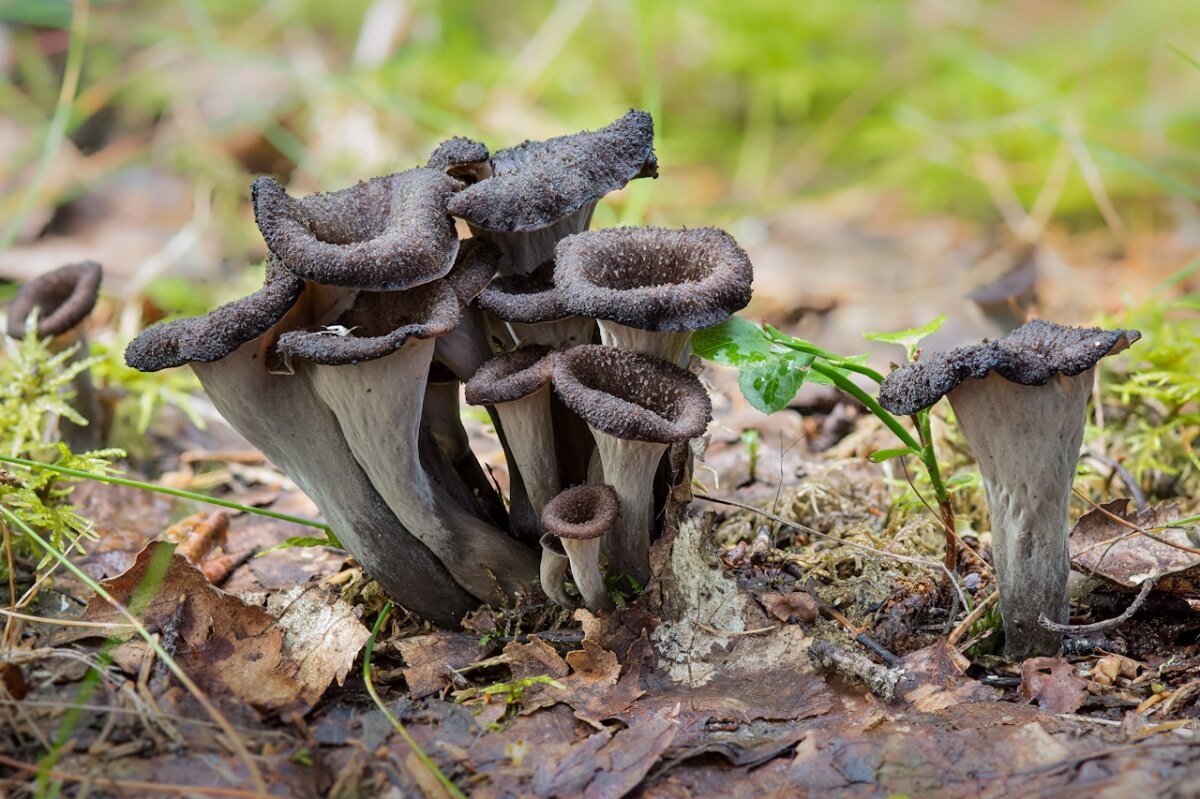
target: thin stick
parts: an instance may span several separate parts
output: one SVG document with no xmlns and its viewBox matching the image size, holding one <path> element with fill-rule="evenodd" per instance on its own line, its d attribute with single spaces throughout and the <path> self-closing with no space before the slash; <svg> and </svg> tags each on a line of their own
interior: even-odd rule
<svg viewBox="0 0 1200 799">
<path fill-rule="evenodd" d="M 993 605 L 999 600 L 999 591 L 995 591 L 979 602 L 973 611 L 956 627 L 947 640 L 950 646 L 955 646 L 969 630 L 987 611 Z"/>
<path fill-rule="evenodd" d="M 80 620 L 47 618 L 0 608 L 0 614 L 9 618 L 57 626 L 89 628 L 108 630 L 119 632 L 134 632 L 134 627 L 125 623 L 115 623 L 93 622 Z"/>
<path fill-rule="evenodd" d="M 255 799 L 263 794 L 234 788 L 210 787 L 190 785 L 176 785 L 136 780 L 121 779 L 99 775 L 74 775 L 51 768 L 47 773 L 51 778 L 65 782 L 86 783 L 97 783 L 110 786 L 115 789 L 135 790 L 140 791 L 173 793 L 182 796 L 193 794 L 222 797 L 234 797 L 240 799 Z M 0 754 L 0 764 L 22 771 L 31 772 L 38 772 L 40 767 Z"/>
<path fill-rule="evenodd" d="M 1090 624 L 1080 625 L 1062 624 L 1051 621 L 1043 614 L 1039 614 L 1038 622 L 1043 627 L 1054 632 L 1084 635 L 1108 630 L 1114 628 L 1130 618 L 1142 607 L 1149 595 L 1158 576 L 1153 574 L 1143 581 L 1141 589 L 1138 595 L 1130 605 L 1119 615 L 1110 619 Z"/>
</svg>

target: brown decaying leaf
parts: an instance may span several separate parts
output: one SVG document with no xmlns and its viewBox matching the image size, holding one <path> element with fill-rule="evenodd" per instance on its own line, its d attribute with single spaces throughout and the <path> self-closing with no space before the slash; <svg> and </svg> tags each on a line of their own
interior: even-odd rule
<svg viewBox="0 0 1200 799">
<path fill-rule="evenodd" d="M 899 662 L 904 674 L 897 688 L 898 696 L 922 712 L 932 712 L 970 702 L 997 700 L 1002 693 L 997 689 L 983 684 L 966 676 L 965 671 L 970 662 L 944 640 L 940 640 L 933 644 L 906 656 Z"/>
<path fill-rule="evenodd" d="M 1129 512 L 1129 499 L 1120 498 L 1104 504 L 1081 517 L 1070 534 L 1069 544 L 1072 567 L 1086 574 L 1093 574 L 1127 591 L 1137 591 L 1147 576 L 1156 574 L 1155 590 L 1186 596 L 1200 596 L 1200 556 L 1147 537 L 1114 519 L 1109 514 L 1120 517 L 1136 527 L 1147 529 L 1166 524 L 1179 517 L 1179 508 L 1174 505 L 1160 504 L 1139 512 Z M 1159 529 L 1152 532 L 1158 538 L 1185 546 L 1192 546 L 1187 534 L 1183 529 Z"/>
<path fill-rule="evenodd" d="M 1083 705 L 1087 698 L 1087 681 L 1077 675 L 1073 666 L 1061 659 L 1045 657 L 1028 659 L 1022 663 L 1022 680 L 1019 690 L 1020 695 L 1029 700 L 1036 700 L 1041 709 L 1050 713 L 1073 713 Z"/>
<path fill-rule="evenodd" d="M 343 679 L 369 635 L 348 605 L 319 586 L 301 586 L 283 594 L 258 596 L 263 605 L 250 604 L 211 585 L 200 571 L 174 552 L 172 545 L 154 541 L 142 551 L 131 569 L 102 584 L 118 601 L 135 611 L 150 631 L 160 631 L 178 619 L 179 646 L 173 656 L 179 664 L 212 698 L 242 704 L 264 711 L 302 712 L 314 705 L 333 679 Z M 88 621 L 106 623 L 120 622 L 124 620 L 104 599 L 92 597 L 84 614 Z M 183 613 L 176 616 L 176 605 L 183 598 Z"/>
<path fill-rule="evenodd" d="M 468 633 L 436 632 L 431 634 L 414 636 L 396 641 L 396 646 L 405 663 L 403 674 L 411 697 L 415 699 L 425 697 L 450 687 L 449 669 L 462 669 L 489 655 L 490 649 L 479 646 L 480 636 Z"/>
<path fill-rule="evenodd" d="M 816 621 L 819 611 L 819 602 L 806 591 L 794 591 L 789 593 L 768 593 L 758 598 L 766 610 L 776 618 L 785 623 L 798 622 L 805 624 L 811 624 Z"/>
</svg>

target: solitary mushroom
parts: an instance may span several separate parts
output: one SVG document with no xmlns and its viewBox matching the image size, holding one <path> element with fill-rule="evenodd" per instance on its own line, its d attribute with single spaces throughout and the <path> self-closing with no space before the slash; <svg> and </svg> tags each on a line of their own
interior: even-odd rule
<svg viewBox="0 0 1200 799">
<path fill-rule="evenodd" d="M 96 304 L 103 271 L 98 263 L 88 261 L 64 266 L 34 278 L 19 289 L 9 309 L 7 324 L 7 335 L 19 340 L 25 337 L 32 312 L 37 311 L 37 321 L 33 333 L 40 338 L 51 337 L 50 346 L 53 351 L 60 352 L 73 347 L 75 353 L 69 357 L 72 362 L 89 357 L 84 322 Z M 93 449 L 103 445 L 100 402 L 88 369 L 77 373 L 72 383 L 75 394 L 69 405 L 83 421 L 82 425 L 71 419 L 61 419 L 60 424 L 61 437 L 74 450 Z"/>
<path fill-rule="evenodd" d="M 881 388 L 878 401 L 891 413 L 910 416 L 946 396 L 978 462 L 984 482 L 991 517 L 993 553 L 1005 632 L 1005 653 L 1012 658 L 1055 654 L 1062 636 L 1037 624 L 1041 612 L 1052 621 L 1065 624 L 1068 614 L 1068 525 L 1069 503 L 1096 362 L 1122 350 L 1140 338 L 1138 331 L 1067 327 L 1035 319 L 999 340 L 928 355 L 888 375 Z"/>
<path fill-rule="evenodd" d="M 607 485 L 585 484 L 565 490 L 547 504 L 541 517 L 547 536 L 557 539 L 569 560 L 572 575 L 587 608 L 594 612 L 611 609 L 613 605 L 606 591 L 600 565 L 601 540 L 612 533 L 620 508 L 617 492 Z"/>
<path fill-rule="evenodd" d="M 501 274 L 527 274 L 552 257 L 555 244 L 564 236 L 587 229 L 596 203 L 609 192 L 622 188 L 632 179 L 657 176 L 657 162 L 653 149 L 653 121 L 648 113 L 633 110 L 606 127 L 536 142 L 530 141 L 495 153 L 491 158 L 492 175 L 451 196 L 446 206 L 451 214 L 466 221 L 475 235 L 491 239 L 501 248 L 505 257 L 500 266 Z M 433 162 L 443 164 L 464 157 L 447 144 L 435 152 Z"/>
<path fill-rule="evenodd" d="M 475 607 L 476 601 L 455 583 L 446 567 L 398 521 L 349 449 L 337 419 L 304 376 L 273 373 L 268 367 L 276 326 L 290 314 L 299 313 L 316 292 L 273 259 L 268 264 L 265 286 L 254 294 L 218 308 L 206 316 L 166 323 L 146 330 L 128 346 L 124 357 L 130 367 L 150 372 L 190 364 L 220 414 L 302 488 L 311 497 L 348 550 L 400 605 L 441 625 L 454 627 L 462 616 Z"/>
<path fill-rule="evenodd" d="M 437 170 L 419 168 L 375 179 L 339 191 L 294 199 L 272 177 L 259 177 L 251 188 L 256 221 L 269 249 L 297 276 L 325 285 L 374 290 L 401 290 L 447 275 L 454 264 L 458 242 L 453 221 L 445 212 L 447 199 L 463 184 Z"/>
<path fill-rule="evenodd" d="M 609 560 L 617 569 L 644 583 L 649 577 L 649 546 L 653 512 L 653 485 L 655 472 L 669 444 L 703 435 L 711 416 L 711 401 L 697 377 L 669 362 L 647 354 L 598 345 L 582 345 L 556 355 L 553 384 L 566 406 L 583 418 L 591 427 L 600 457 L 605 481 L 617 491 L 621 510 L 616 529 L 606 545 Z"/>
<path fill-rule="evenodd" d="M 751 261 L 730 235 L 716 228 L 681 230 L 625 227 L 580 233 L 564 239 L 556 249 L 555 282 L 567 311 L 598 320 L 602 343 L 652 354 L 682 366 L 689 360 L 691 332 L 722 322 L 750 302 L 752 275 Z"/>
<path fill-rule="evenodd" d="M 533 551 L 460 507 L 421 467 L 419 456 L 420 410 L 437 337 L 454 329 L 460 318 L 461 303 L 446 281 L 436 281 L 402 292 L 363 292 L 337 323 L 346 335 L 330 335 L 325 331 L 292 331 L 280 337 L 276 348 L 293 359 L 294 368 L 309 375 L 318 396 L 333 410 L 351 451 L 400 522 L 437 555 L 461 586 L 482 601 L 495 600 L 497 587 L 510 596 L 536 579 L 536 559 Z"/>
</svg>

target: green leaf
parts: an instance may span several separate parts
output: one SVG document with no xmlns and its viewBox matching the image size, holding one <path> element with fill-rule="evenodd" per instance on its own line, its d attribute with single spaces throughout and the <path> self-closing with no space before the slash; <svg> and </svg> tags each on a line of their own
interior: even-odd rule
<svg viewBox="0 0 1200 799">
<path fill-rule="evenodd" d="M 701 357 L 719 364 L 737 367 L 761 365 L 776 357 L 772 351 L 772 342 L 765 337 L 761 328 L 749 321 L 735 316 L 724 322 L 696 333 L 692 336 L 692 350 Z"/>
<path fill-rule="evenodd" d="M 907 359 L 911 361 L 921 340 L 938 331 L 946 321 L 944 314 L 939 316 L 924 326 L 890 333 L 866 333 L 862 336 L 868 340 L 899 345 L 905 347 Z"/>
<path fill-rule="evenodd" d="M 304 536 L 290 537 L 281 543 L 267 548 L 257 553 L 254 557 L 260 557 L 272 552 L 285 549 L 305 547 L 323 547 L 342 548 L 340 543 L 332 534 L 327 537 L 318 537 Z"/>
<path fill-rule="evenodd" d="M 809 368 L 815 358 L 811 355 L 793 352 L 777 355 L 774 359 L 763 364 L 743 367 L 739 375 L 739 385 L 743 394 L 753 407 L 764 413 L 773 413 L 787 406 L 810 373 Z"/>
<path fill-rule="evenodd" d="M 903 448 L 898 448 L 877 450 L 869 454 L 866 458 L 873 463 L 879 463 L 896 458 L 911 455 L 920 455 L 908 447 Z"/>
</svg>

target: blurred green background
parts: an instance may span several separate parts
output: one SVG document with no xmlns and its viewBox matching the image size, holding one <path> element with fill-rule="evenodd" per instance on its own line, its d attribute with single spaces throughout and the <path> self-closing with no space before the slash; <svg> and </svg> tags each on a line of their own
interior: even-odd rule
<svg viewBox="0 0 1200 799">
<path fill-rule="evenodd" d="M 55 209 L 147 166 L 183 177 L 207 203 L 205 234 L 219 236 L 223 258 L 261 250 L 244 205 L 253 173 L 280 173 L 298 192 L 332 188 L 421 161 L 437 142 L 452 134 L 471 135 L 495 147 L 606 124 L 634 105 L 651 111 L 657 119 L 661 180 L 637 182 L 598 212 L 597 225 L 636 220 L 690 225 L 766 213 L 792 201 L 862 188 L 898 197 L 905 214 L 945 212 L 982 225 L 1019 221 L 1019 208 L 1069 229 L 1160 230 L 1175 223 L 1165 198 L 1198 199 L 1200 72 L 1188 57 L 1200 54 L 1200 3 L 1171 0 L 856 1 L 574 0 L 542 1 L 318 0 L 132 0 L 84 3 L 61 0 L 0 1 L 3 131 L 0 150 L 0 218 L 6 245 L 55 230 Z M 46 207 L 43 227 L 29 220 Z"/>
</svg>

